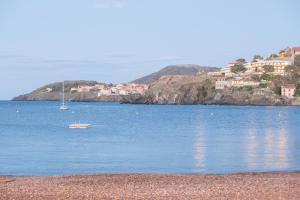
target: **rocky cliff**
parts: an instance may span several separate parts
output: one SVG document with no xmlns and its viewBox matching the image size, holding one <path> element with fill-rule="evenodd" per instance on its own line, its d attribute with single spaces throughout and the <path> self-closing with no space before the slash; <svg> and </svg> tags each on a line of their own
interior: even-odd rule
<svg viewBox="0 0 300 200">
<path fill-rule="evenodd" d="M 205 77 L 197 76 L 164 76 L 157 81 L 151 84 L 149 89 L 144 96 L 141 96 L 132 98 L 122 99 L 123 103 L 157 104 L 208 104 L 231 105 L 291 105 L 298 104 L 293 101 L 282 97 L 275 94 L 271 91 L 260 89 L 239 88 L 222 90 L 215 90 L 214 81 L 206 79 Z"/>
</svg>

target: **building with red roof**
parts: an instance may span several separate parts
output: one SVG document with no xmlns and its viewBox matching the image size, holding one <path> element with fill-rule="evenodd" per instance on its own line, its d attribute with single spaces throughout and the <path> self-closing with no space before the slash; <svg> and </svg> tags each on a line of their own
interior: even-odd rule
<svg viewBox="0 0 300 200">
<path fill-rule="evenodd" d="M 295 55 L 300 55 L 300 47 L 296 47 L 292 48 L 292 54 Z"/>
</svg>

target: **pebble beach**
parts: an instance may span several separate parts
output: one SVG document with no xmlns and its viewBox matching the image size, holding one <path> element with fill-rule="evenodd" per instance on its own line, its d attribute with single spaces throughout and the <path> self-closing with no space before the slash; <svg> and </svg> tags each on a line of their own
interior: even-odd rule
<svg viewBox="0 0 300 200">
<path fill-rule="evenodd" d="M 244 174 L 214 175 L 175 175 L 153 174 L 114 174 L 92 175 L 61 176 L 41 177 L 0 177 L 0 199 L 4 200 L 19 199 L 23 200 L 34 199 L 131 199 L 189 199 L 216 199 L 220 200 L 225 199 L 263 199 L 269 200 L 284 199 L 293 200 L 300 199 L 300 173 L 246 173 Z"/>
</svg>

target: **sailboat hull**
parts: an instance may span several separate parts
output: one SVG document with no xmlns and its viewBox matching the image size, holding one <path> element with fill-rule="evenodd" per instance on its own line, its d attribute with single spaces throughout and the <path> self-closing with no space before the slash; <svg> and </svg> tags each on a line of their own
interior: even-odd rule
<svg viewBox="0 0 300 200">
<path fill-rule="evenodd" d="M 68 106 L 62 105 L 64 106 L 60 106 L 60 110 L 68 110 L 70 108 Z"/>
</svg>

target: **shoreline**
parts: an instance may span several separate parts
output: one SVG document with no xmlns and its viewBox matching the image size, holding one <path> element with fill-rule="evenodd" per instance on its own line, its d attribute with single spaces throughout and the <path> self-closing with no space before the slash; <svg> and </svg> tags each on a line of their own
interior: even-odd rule
<svg viewBox="0 0 300 200">
<path fill-rule="evenodd" d="M 0 199 L 77 199 L 300 199 L 300 172 L 251 172 L 249 173 L 225 174 L 146 174 L 142 173 L 132 174 L 103 174 L 81 175 L 47 176 L 0 176 Z"/>
<path fill-rule="evenodd" d="M 116 101 L 71 101 L 69 102 L 78 103 L 114 103 L 122 105 L 146 105 L 169 106 L 195 106 L 199 105 L 204 106 L 224 106 L 243 107 L 288 107 L 300 107 L 300 105 L 288 104 L 282 104 L 278 105 L 274 104 L 231 104 L 226 103 L 222 104 L 216 103 L 215 104 L 211 103 L 205 103 L 199 104 L 201 103 L 193 104 L 174 104 L 168 103 L 170 104 L 164 103 L 166 104 L 156 103 L 131 103 Z M 4 103 L 5 101 L 12 102 L 56 102 L 60 102 L 60 100 L 16 100 L 10 99 L 12 100 L 2 100 Z"/>
</svg>

